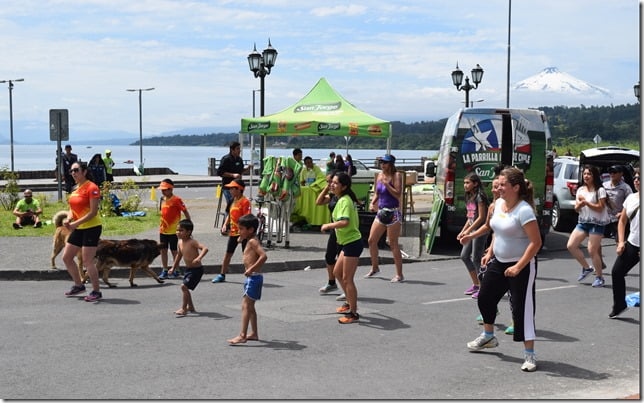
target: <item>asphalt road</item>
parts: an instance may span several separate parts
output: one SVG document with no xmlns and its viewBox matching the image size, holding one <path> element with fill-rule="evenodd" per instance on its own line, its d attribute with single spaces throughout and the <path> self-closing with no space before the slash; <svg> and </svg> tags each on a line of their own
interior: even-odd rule
<svg viewBox="0 0 644 403">
<path fill-rule="evenodd" d="M 604 288 L 593 289 L 589 280 L 577 284 L 578 268 L 566 251 L 542 252 L 540 259 L 537 286 L 537 358 L 539 367 L 536 373 L 522 373 L 523 347 L 502 332 L 510 321 L 508 301 L 502 300 L 497 321 L 498 348 L 471 354 L 465 345 L 483 330 L 475 320 L 478 313 L 475 301 L 462 293 L 469 286 L 465 269 L 459 259 L 408 264 L 404 268 L 406 283 L 390 284 L 393 267 L 385 264 L 378 278 L 362 279 L 369 267 L 360 267 L 357 278 L 361 322 L 344 326 L 337 323 L 335 295 L 320 296 L 316 290 L 326 282 L 324 269 L 266 273 L 262 300 L 257 303 L 260 341 L 230 347 L 225 340 L 239 334 L 242 275 L 232 273 L 225 284 L 212 284 L 205 278 L 192 295 L 198 313 L 177 319 L 172 312 L 180 306 L 179 280 L 160 285 L 145 276 L 137 276 L 138 288 L 104 289 L 104 301 L 91 303 L 63 296 L 71 281 L 0 281 L 1 352 L 0 398 L 11 399 L 433 399 L 469 399 L 618 398 L 640 393 L 640 308 L 630 309 L 622 319 L 608 320 L 611 303 L 610 274 Z M 627 293 L 639 290 L 640 270 L 636 268 L 627 278 Z M 614 247 L 605 247 L 605 260 L 610 267 L 615 258 Z"/>
</svg>

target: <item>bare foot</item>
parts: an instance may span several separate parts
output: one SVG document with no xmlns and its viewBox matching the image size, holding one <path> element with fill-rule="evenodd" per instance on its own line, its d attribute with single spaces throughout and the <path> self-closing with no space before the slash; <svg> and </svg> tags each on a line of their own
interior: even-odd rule
<svg viewBox="0 0 644 403">
<path fill-rule="evenodd" d="M 257 335 L 258 334 L 252 333 L 246 337 L 246 340 L 254 341 L 258 341 L 259 339 Z"/>
<path fill-rule="evenodd" d="M 380 272 L 380 270 L 378 269 L 371 269 L 364 277 L 364 278 L 368 278 L 372 277 L 376 274 Z"/>
<path fill-rule="evenodd" d="M 240 344 L 242 343 L 246 343 L 247 339 L 247 338 L 244 337 L 240 335 L 232 339 L 226 340 L 232 345 Z"/>
<path fill-rule="evenodd" d="M 186 310 L 185 310 L 182 308 L 174 312 L 177 315 L 181 316 L 185 316 L 187 314 Z"/>
</svg>

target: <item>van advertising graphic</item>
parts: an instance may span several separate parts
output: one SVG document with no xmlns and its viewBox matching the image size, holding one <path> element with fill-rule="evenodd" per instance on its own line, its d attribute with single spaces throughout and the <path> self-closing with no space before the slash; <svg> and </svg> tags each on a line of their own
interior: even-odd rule
<svg viewBox="0 0 644 403">
<path fill-rule="evenodd" d="M 473 118 L 468 118 L 469 130 L 465 133 L 461 146 L 461 161 L 467 173 L 474 172 L 484 181 L 491 181 L 494 175 L 493 168 L 501 162 L 501 143 L 502 123 L 501 119 L 486 119 L 477 121 Z M 528 120 L 520 116 L 512 120 L 514 143 L 514 152 L 513 157 L 514 165 L 526 172 L 531 164 L 532 155 L 530 138 L 528 134 Z"/>
</svg>

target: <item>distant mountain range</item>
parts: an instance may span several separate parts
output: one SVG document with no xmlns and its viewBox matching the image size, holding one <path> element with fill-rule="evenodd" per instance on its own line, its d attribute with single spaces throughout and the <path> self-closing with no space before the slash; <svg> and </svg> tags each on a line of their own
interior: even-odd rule
<svg viewBox="0 0 644 403">
<path fill-rule="evenodd" d="M 514 90 L 522 91 L 523 90 L 532 91 L 551 92 L 570 95 L 576 95 L 593 94 L 611 97 L 610 91 L 601 87 L 590 84 L 567 73 L 559 71 L 557 67 L 548 67 L 537 74 L 520 81 L 513 86 Z"/>
</svg>

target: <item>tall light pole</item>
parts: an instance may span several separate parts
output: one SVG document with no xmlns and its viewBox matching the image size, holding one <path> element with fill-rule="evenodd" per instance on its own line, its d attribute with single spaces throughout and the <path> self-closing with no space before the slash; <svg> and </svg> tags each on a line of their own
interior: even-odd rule
<svg viewBox="0 0 644 403">
<path fill-rule="evenodd" d="M 265 87 L 264 82 L 265 76 L 270 74 L 271 69 L 274 65 L 278 53 L 272 46 L 269 37 L 268 46 L 261 54 L 256 50 L 256 44 L 254 44 L 253 52 L 248 55 L 248 61 L 250 70 L 254 73 L 255 78 L 260 77 L 260 116 L 264 116 L 265 112 Z M 265 135 L 260 135 L 260 172 L 263 172 L 263 161 L 265 156 L 266 140 Z"/>
<path fill-rule="evenodd" d="M 143 166 L 143 153 L 142 148 L 143 150 L 142 128 L 142 91 L 150 91 L 156 89 L 152 87 L 153 88 L 139 89 L 128 89 L 125 91 L 134 92 L 138 91 L 139 95 L 139 118 L 140 138 L 140 170 Z"/>
<path fill-rule="evenodd" d="M 8 83 L 9 93 L 9 99 L 10 121 L 10 138 L 11 168 L 11 172 L 14 172 L 14 160 L 13 137 L 13 123 L 12 102 L 12 98 L 13 82 L 21 82 L 25 80 L 21 77 L 20 79 L 8 80 L 4 80 L 0 81 L 0 83 Z"/>
<path fill-rule="evenodd" d="M 457 62 L 456 68 L 451 74 L 452 80 L 458 91 L 465 90 L 465 103 L 466 107 L 470 104 L 469 99 L 469 91 L 473 89 L 477 89 L 480 82 L 481 82 L 484 71 L 478 63 L 475 68 L 471 70 L 472 80 L 474 85 L 469 84 L 469 78 L 465 76 L 465 84 L 461 86 L 463 79 L 463 72 L 459 68 Z"/>
</svg>

